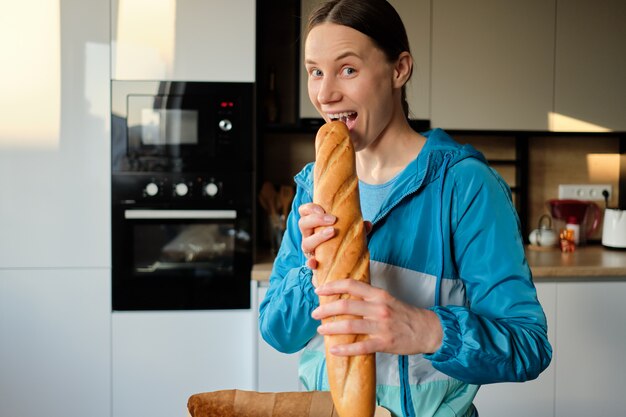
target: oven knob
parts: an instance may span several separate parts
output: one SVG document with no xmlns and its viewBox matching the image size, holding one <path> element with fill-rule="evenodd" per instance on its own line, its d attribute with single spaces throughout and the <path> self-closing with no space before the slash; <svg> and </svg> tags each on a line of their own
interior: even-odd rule
<svg viewBox="0 0 626 417">
<path fill-rule="evenodd" d="M 219 127 L 222 131 L 227 132 L 229 132 L 231 129 L 232 131 L 232 123 L 230 120 L 226 119 L 222 119 L 219 123 Z"/>
<path fill-rule="evenodd" d="M 210 183 L 205 186 L 205 191 L 208 196 L 213 197 L 217 194 L 219 190 L 217 185 L 214 183 Z"/>
<path fill-rule="evenodd" d="M 175 191 L 176 195 L 180 196 L 184 196 L 187 195 L 188 191 L 188 186 L 184 183 L 177 183 L 175 187 Z"/>
<path fill-rule="evenodd" d="M 159 187 L 154 183 L 149 183 L 145 188 L 145 193 L 149 196 L 155 196 L 157 195 L 159 191 Z"/>
</svg>

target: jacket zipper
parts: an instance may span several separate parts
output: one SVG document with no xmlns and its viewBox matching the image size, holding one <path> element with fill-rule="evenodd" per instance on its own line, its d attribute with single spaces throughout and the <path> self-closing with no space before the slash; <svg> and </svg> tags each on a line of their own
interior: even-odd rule
<svg viewBox="0 0 626 417">
<path fill-rule="evenodd" d="M 404 417 L 415 417 L 413 406 L 412 397 L 410 390 L 410 385 L 408 379 L 408 355 L 398 355 L 398 364 L 400 372 L 400 384 L 402 399 L 401 405 L 402 411 Z"/>
</svg>

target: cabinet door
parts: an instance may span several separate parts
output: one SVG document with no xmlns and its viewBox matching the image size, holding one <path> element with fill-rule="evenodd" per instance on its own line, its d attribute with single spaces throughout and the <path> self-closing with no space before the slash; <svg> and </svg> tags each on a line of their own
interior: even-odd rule
<svg viewBox="0 0 626 417">
<path fill-rule="evenodd" d="M 265 392 L 280 392 L 299 391 L 301 388 L 298 376 L 299 353 L 289 354 L 284 354 L 277 351 L 265 342 L 259 333 L 258 340 L 258 391 Z M 268 287 L 264 286 L 258 288 L 258 300 L 259 304 L 265 297 Z"/>
<path fill-rule="evenodd" d="M 543 130 L 548 129 L 548 116 L 553 106 L 553 91 L 555 0 L 502 1 L 484 0 L 473 1 L 457 0 L 438 0 L 432 2 L 432 62 L 431 119 L 433 126 L 454 129 Z"/>
<path fill-rule="evenodd" d="M 255 369 L 253 319 L 251 310 L 217 310 L 213 311 L 133 312 L 114 312 L 112 322 L 112 355 L 113 417 L 152 416 L 156 417 L 185 416 L 188 397 L 197 393 L 228 389 L 253 390 Z"/>
<path fill-rule="evenodd" d="M 539 416 L 543 417 L 554 416 L 555 354 L 549 367 L 535 380 L 522 383 L 506 383 L 487 385 L 481 387 L 477 395 L 475 403 L 481 417 L 499 417 L 505 415 L 509 417 L 516 417 Z M 546 283 L 536 283 L 538 297 L 546 315 L 548 323 L 548 337 L 554 349 L 556 338 L 556 283 L 544 282 Z"/>
<path fill-rule="evenodd" d="M 604 282 L 593 281 L 558 284 L 558 295 L 556 337 L 558 353 L 556 367 L 556 417 L 623 416 L 626 409 L 626 323 L 626 281 Z"/>
<path fill-rule="evenodd" d="M 256 0 L 188 0 L 184 1 L 164 0 L 153 2 L 142 0 L 112 0 L 112 78 L 120 80 L 158 80 L 255 82 Z"/>
<path fill-rule="evenodd" d="M 52 270 L 36 269 L 0 270 L 0 416 L 93 417 L 111 417 L 110 338 L 110 269 L 56 269 Z"/>
<path fill-rule="evenodd" d="M 626 131 L 626 30 L 626 3 L 622 0 L 570 0 L 558 2 L 556 32 L 555 109 L 550 129 L 560 131 L 602 131 L 607 130 Z"/>
</svg>

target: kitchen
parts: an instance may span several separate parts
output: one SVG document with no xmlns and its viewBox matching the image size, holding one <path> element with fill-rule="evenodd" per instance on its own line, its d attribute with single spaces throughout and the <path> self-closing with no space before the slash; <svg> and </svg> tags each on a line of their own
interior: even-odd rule
<svg viewBox="0 0 626 417">
<path fill-rule="evenodd" d="M 243 328 L 221 330 L 231 345 L 246 339 L 251 346 L 240 346 L 237 378 L 209 371 L 212 364 L 154 367 L 170 349 L 169 363 L 184 355 L 202 360 L 211 339 L 201 331 L 207 312 L 190 313 L 190 327 L 178 327 L 182 313 L 154 312 L 159 326 L 147 328 L 129 341 L 125 356 L 141 355 L 146 361 L 128 369 L 118 369 L 120 350 L 112 338 L 117 319 L 111 313 L 110 89 L 112 79 L 177 79 L 189 81 L 256 81 L 259 120 L 271 62 L 287 63 L 276 66 L 276 87 L 282 108 L 276 126 L 257 125 L 257 183 L 288 184 L 297 169 L 312 159 L 311 137 L 316 127 L 299 127 L 296 122 L 312 117 L 299 102 L 296 47 L 298 20 L 274 27 L 292 34 L 264 33 L 268 17 L 293 14 L 301 6 L 293 2 L 262 4 L 251 1 L 175 2 L 95 1 L 23 2 L 23 6 L 12 5 L 1 24 L 10 65 L 3 68 L 3 114 L 10 115 L 1 125 L 2 186 L 6 191 L 0 209 L 3 234 L 0 270 L 0 415 L 36 415 L 44 408 L 49 415 L 125 415 L 150 410 L 156 400 L 174 391 L 181 398 L 196 391 L 226 388 L 256 389 L 258 384 L 253 313 L 241 310 Z M 413 110 L 416 119 L 449 129 L 476 143 L 489 159 L 509 161 L 500 167 L 526 200 L 526 233 L 536 226 L 548 199 L 557 197 L 558 184 L 611 183 L 613 192 L 610 204 L 624 206 L 624 135 L 624 28 L 604 23 L 623 20 L 625 12 L 621 1 L 593 2 L 534 2 L 524 10 L 507 2 L 508 10 L 495 9 L 483 1 L 484 20 L 503 22 L 497 27 L 481 23 L 461 1 L 432 2 L 423 0 L 402 5 L 416 8 L 414 53 L 418 62 Z M 623 410 L 626 366 L 618 354 L 625 343 L 623 330 L 604 334 L 600 329 L 622 329 L 625 274 L 615 252 L 598 249 L 608 268 L 592 274 L 569 268 L 563 281 L 548 270 L 560 269 L 539 253 L 529 253 L 546 276 L 535 276 L 555 341 L 571 349 L 554 354 L 556 363 L 538 381 L 517 387 L 497 386 L 483 388 L 477 401 L 482 410 L 497 410 L 498 404 L 481 396 L 493 390 L 492 399 L 512 401 L 533 397 L 534 415 L 576 415 L 601 414 L 593 411 L 605 406 L 605 415 L 617 415 L 610 410 Z M 541 49 L 525 48 L 502 59 L 500 47 L 489 31 L 511 25 L 511 43 L 525 45 L 524 38 Z M 261 208 L 257 206 L 258 256 L 266 249 Z M 141 22 L 142 33 L 126 33 L 132 41 L 124 47 L 116 37 Z M 592 294 L 596 303 L 591 311 L 580 310 L 582 295 Z M 170 406 L 162 415 L 184 414 L 184 404 Z M 599 389 L 580 392 L 590 382 L 586 375 L 595 375 Z M 577 331 L 578 326 L 595 331 L 593 340 Z M 189 30 L 171 20 L 174 8 Z M 461 75 L 474 74 L 475 83 L 468 87 Z M 226 37 L 236 43 L 230 49 L 218 46 Z M 215 56 L 228 65 L 228 80 L 221 65 L 215 65 Z M 590 351 L 600 344 L 606 362 Z M 499 80 L 489 78 L 494 71 L 511 78 Z M 568 260 L 586 257 L 582 247 Z M 576 92 L 592 99 L 581 102 L 572 97 Z M 132 21 L 133 12 L 152 22 Z M 164 333 L 172 336 L 169 345 L 161 345 Z M 157 48 L 141 36 L 157 38 Z M 526 172 L 516 184 L 517 168 Z M 131 386 L 146 386 L 134 395 Z M 144 315 L 132 315 L 141 325 Z M 141 366 L 151 369 L 138 375 Z M 580 30 L 582 18 L 588 31 Z"/>
</svg>

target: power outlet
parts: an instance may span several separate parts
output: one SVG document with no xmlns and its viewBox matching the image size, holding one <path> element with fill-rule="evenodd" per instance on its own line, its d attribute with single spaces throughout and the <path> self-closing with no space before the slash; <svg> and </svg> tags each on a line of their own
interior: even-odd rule
<svg viewBox="0 0 626 417">
<path fill-rule="evenodd" d="M 558 188 L 558 199 L 594 200 L 604 200 L 603 191 L 606 190 L 609 194 L 608 199 L 612 199 L 612 185 L 606 184 L 561 184 Z"/>
</svg>

